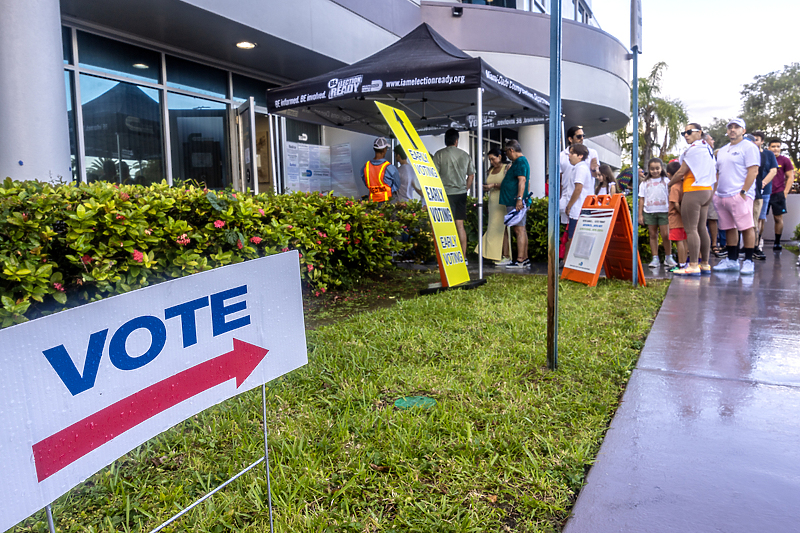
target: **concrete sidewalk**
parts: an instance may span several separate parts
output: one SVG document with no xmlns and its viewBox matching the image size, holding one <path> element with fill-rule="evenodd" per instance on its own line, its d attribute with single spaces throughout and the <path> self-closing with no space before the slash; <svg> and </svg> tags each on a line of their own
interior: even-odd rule
<svg viewBox="0 0 800 533">
<path fill-rule="evenodd" d="M 563 532 L 567 533 L 598 532 L 800 532 L 800 279 L 795 255 L 785 250 L 775 255 L 767 246 L 767 262 L 756 262 L 755 276 L 745 277 L 735 272 L 700 278 L 674 278 L 595 463 Z"/>
</svg>

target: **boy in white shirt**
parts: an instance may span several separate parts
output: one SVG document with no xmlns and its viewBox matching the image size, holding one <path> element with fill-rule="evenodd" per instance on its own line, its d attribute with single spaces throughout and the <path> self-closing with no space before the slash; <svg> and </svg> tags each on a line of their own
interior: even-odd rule
<svg viewBox="0 0 800 533">
<path fill-rule="evenodd" d="M 568 230 L 567 231 L 568 239 L 565 251 L 565 257 L 567 257 L 584 201 L 588 196 L 593 194 L 594 188 L 594 178 L 591 173 L 588 159 L 590 154 L 588 148 L 582 144 L 573 144 L 570 148 L 569 159 L 572 169 L 573 192 L 566 206 L 566 212 L 569 218 Z"/>
</svg>

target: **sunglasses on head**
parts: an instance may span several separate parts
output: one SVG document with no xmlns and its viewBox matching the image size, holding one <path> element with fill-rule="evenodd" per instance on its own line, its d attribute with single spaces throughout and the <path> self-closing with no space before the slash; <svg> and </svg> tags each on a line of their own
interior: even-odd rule
<svg viewBox="0 0 800 533">
<path fill-rule="evenodd" d="M 688 136 L 692 134 L 694 132 L 700 132 L 703 130 L 695 129 L 689 129 L 687 130 L 682 132 L 683 137 L 684 136 Z"/>
</svg>

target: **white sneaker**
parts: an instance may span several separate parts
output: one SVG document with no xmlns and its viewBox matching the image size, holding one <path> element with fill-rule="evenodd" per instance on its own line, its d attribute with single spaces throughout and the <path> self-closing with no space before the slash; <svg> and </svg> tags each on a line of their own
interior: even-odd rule
<svg viewBox="0 0 800 533">
<path fill-rule="evenodd" d="M 739 266 L 738 261 L 725 258 L 724 257 L 717 265 L 713 267 L 713 271 L 717 272 L 734 271 L 739 271 Z"/>
<path fill-rule="evenodd" d="M 658 256 L 654 256 L 650 263 L 647 265 L 651 268 L 657 268 L 661 266 L 660 260 L 659 260 Z"/>
<path fill-rule="evenodd" d="M 740 274 L 745 275 L 754 275 L 754 262 L 751 260 L 744 260 L 741 266 L 740 270 Z"/>
<path fill-rule="evenodd" d="M 678 265 L 678 264 L 671 255 L 666 257 L 665 264 L 668 267 L 673 267 Z"/>
<path fill-rule="evenodd" d="M 496 262 L 496 266 L 504 266 L 510 264 L 512 261 L 510 257 L 503 257 L 500 261 Z"/>
</svg>

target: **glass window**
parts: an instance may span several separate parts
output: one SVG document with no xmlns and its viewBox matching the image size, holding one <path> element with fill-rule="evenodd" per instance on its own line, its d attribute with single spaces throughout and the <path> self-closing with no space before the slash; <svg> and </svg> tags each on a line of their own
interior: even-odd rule
<svg viewBox="0 0 800 533">
<path fill-rule="evenodd" d="M 150 50 L 84 32 L 77 31 L 79 61 L 80 65 L 104 72 L 146 81 L 159 82 L 160 64 L 161 54 Z"/>
<path fill-rule="evenodd" d="M 228 184 L 230 163 L 229 159 L 228 126 L 227 122 L 228 112 L 226 104 L 169 92 L 168 97 L 168 105 L 170 126 L 171 160 L 174 181 L 183 180 L 192 180 L 203 183 L 210 188 L 221 188 Z"/>
<path fill-rule="evenodd" d="M 286 136 L 287 142 L 298 142 L 317 145 L 321 144 L 320 126 L 313 124 L 299 121 L 288 118 L 286 120 Z"/>
<path fill-rule="evenodd" d="M 120 183 L 151 184 L 165 179 L 162 134 L 160 91 L 127 83 L 119 82 L 88 75 L 80 74 L 80 81 L 87 180 L 91 182 L 99 180 Z"/>
<path fill-rule="evenodd" d="M 71 160 L 70 166 L 72 173 L 72 177 L 73 181 L 78 181 L 77 151 L 76 132 L 75 124 L 74 107 L 73 73 L 69 71 L 64 71 L 65 79 L 67 102 L 68 125 Z"/>
<path fill-rule="evenodd" d="M 278 85 L 243 76 L 237 74 L 233 74 L 233 99 L 240 102 L 247 100 L 250 96 L 254 97 L 256 105 L 266 107 L 267 103 L 266 94 L 266 90 L 277 86 Z"/>
<path fill-rule="evenodd" d="M 63 60 L 65 64 L 72 64 L 72 46 L 71 29 L 66 27 L 62 27 L 62 42 Z"/>
<path fill-rule="evenodd" d="M 166 56 L 167 82 L 168 86 L 227 99 L 228 73 L 221 70 L 171 56 Z"/>
</svg>

